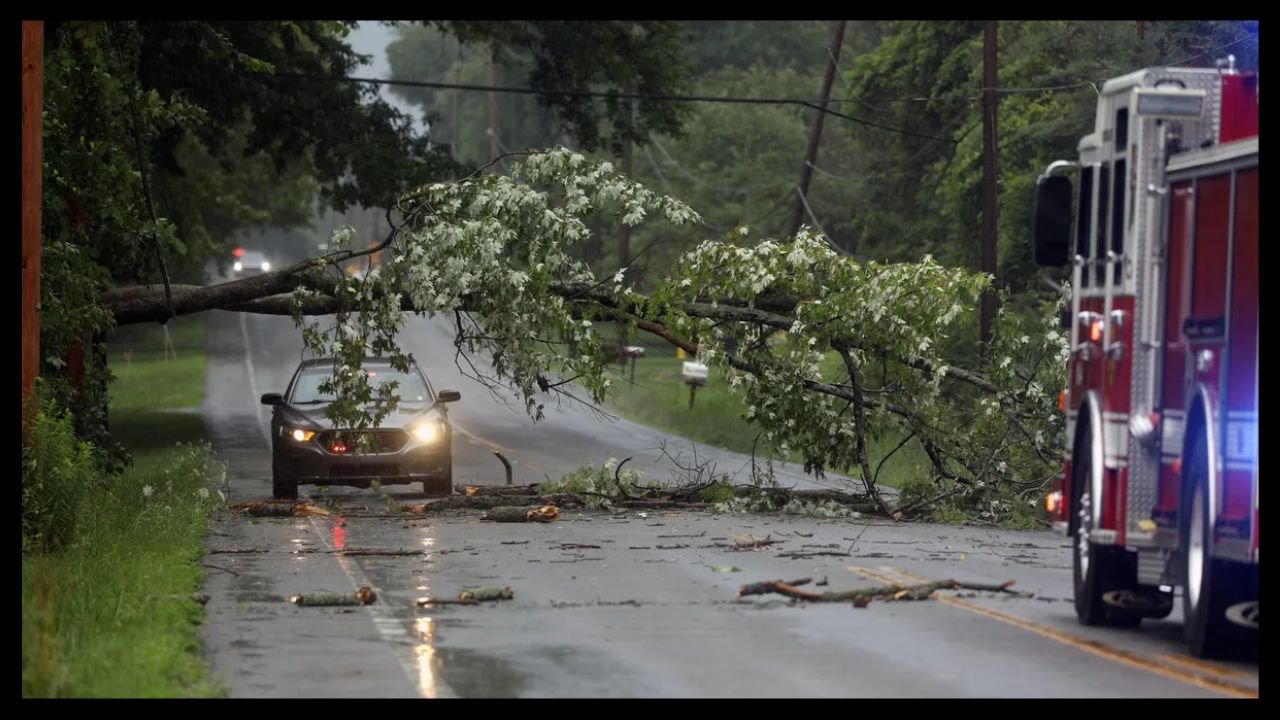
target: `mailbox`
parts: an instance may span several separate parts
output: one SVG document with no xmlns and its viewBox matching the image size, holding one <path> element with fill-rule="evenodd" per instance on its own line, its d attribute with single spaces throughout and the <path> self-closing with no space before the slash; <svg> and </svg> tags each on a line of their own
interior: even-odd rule
<svg viewBox="0 0 1280 720">
<path fill-rule="evenodd" d="M 631 371 L 631 381 L 634 385 L 635 377 L 635 370 L 637 358 L 645 357 L 645 349 L 640 346 L 623 346 L 620 353 L 619 358 L 620 363 L 625 365 L 630 359 Z"/>
<path fill-rule="evenodd" d="M 686 361 L 683 364 L 682 376 L 685 383 L 690 385 L 699 386 L 705 385 L 708 377 L 708 369 L 707 365 L 696 362 L 690 362 Z"/>
</svg>

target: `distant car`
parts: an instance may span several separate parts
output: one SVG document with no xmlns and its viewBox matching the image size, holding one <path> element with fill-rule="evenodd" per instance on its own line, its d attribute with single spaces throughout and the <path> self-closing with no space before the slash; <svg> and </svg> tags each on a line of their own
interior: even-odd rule
<svg viewBox="0 0 1280 720">
<path fill-rule="evenodd" d="M 263 253 L 259 251 L 245 250 L 236 260 L 233 265 L 233 272 L 237 278 L 262 274 L 271 271 L 271 264 Z"/>
<path fill-rule="evenodd" d="M 273 407 L 271 426 L 273 497 L 280 499 L 296 499 L 298 484 L 370 487 L 375 480 L 383 484 L 408 484 L 421 482 L 425 494 L 452 494 L 452 429 L 445 404 L 462 399 L 458 391 L 446 390 L 436 393 L 416 363 L 407 374 L 394 369 L 388 359 L 368 358 L 361 364 L 375 388 L 389 381 L 397 381 L 398 406 L 377 429 L 368 430 L 370 447 L 357 453 L 355 433 L 334 428 L 324 411 L 334 398 L 318 388 L 333 373 L 334 359 L 314 359 L 301 362 L 284 394 L 270 393 L 262 395 L 261 403 Z"/>
</svg>

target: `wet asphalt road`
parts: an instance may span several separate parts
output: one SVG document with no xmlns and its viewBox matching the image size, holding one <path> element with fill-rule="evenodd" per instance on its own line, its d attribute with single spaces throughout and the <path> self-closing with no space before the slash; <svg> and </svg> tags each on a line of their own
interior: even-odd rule
<svg viewBox="0 0 1280 720">
<path fill-rule="evenodd" d="M 1245 697 L 1257 694 L 1257 665 L 1195 662 L 1182 651 L 1180 612 L 1132 631 L 1085 628 L 1076 622 L 1071 603 L 1070 551 L 1065 538 L 1052 534 L 871 521 L 715 515 L 691 511 L 610 514 L 568 511 L 551 524 L 480 522 L 480 512 L 387 516 L 386 494 L 407 501 L 423 497 L 409 485 L 382 490 L 331 489 L 347 509 L 342 526 L 331 518 L 252 519 L 229 511 L 218 518 L 209 542 L 205 652 L 215 675 L 235 697 Z M 415 318 L 402 338 L 439 389 L 458 389 L 464 398 L 450 409 L 455 425 L 455 484 L 500 484 L 505 480 L 493 447 L 513 461 L 516 484 L 556 477 L 583 463 L 626 457 L 649 476 L 665 477 L 672 467 L 657 449 L 663 434 L 622 420 L 607 422 L 580 408 L 548 406 L 546 421 L 533 425 L 516 405 L 506 406 L 456 369 L 447 325 Z M 301 341 L 289 319 L 211 312 L 205 419 L 210 440 L 228 465 L 231 501 L 270 498 L 269 414 L 257 403 L 260 393 L 282 391 L 301 357 Z M 802 577 L 830 583 L 812 590 L 853 588 L 924 579 L 998 583 L 1010 580 L 1033 597 L 953 593 L 929 602 L 794 605 L 779 596 L 735 597 L 744 582 Z M 299 608 L 286 601 L 293 593 L 352 590 L 362 584 L 376 589 L 378 602 L 359 608 Z M 465 586 L 510 586 L 514 600 L 477 606 L 415 606 L 419 597 L 454 598 Z M 722 546 L 743 535 L 783 540 L 760 551 L 737 552 Z M 750 459 L 698 449 L 727 472 L 739 471 Z M 336 548 L 419 551 L 418 555 L 376 556 L 334 553 Z M 778 474 L 784 483 L 813 484 L 792 469 Z M 788 552 L 850 553 L 791 559 Z M 302 486 L 300 496 L 324 501 L 312 486 Z"/>
</svg>

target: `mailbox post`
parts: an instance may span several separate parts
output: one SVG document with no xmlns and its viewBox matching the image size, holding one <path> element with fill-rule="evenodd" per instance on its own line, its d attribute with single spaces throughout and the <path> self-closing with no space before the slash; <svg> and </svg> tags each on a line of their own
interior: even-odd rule
<svg viewBox="0 0 1280 720">
<path fill-rule="evenodd" d="M 634 386 L 634 380 L 636 361 L 637 358 L 645 357 L 645 349 L 640 346 L 624 346 L 622 354 L 623 360 L 630 359 L 630 381 Z"/>
<path fill-rule="evenodd" d="M 697 388 L 706 384 L 708 376 L 708 366 L 702 363 L 687 361 L 683 363 L 682 376 L 685 383 L 690 386 L 689 406 L 690 410 L 692 409 Z"/>
</svg>

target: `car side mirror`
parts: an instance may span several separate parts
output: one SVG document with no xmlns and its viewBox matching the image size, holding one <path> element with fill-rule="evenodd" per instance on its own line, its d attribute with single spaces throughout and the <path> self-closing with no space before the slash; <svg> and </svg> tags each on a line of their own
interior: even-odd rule
<svg viewBox="0 0 1280 720">
<path fill-rule="evenodd" d="M 261 405 L 277 406 L 285 404 L 283 397 L 280 393 L 266 393 L 261 396 Z"/>
<path fill-rule="evenodd" d="M 444 390 L 437 394 L 437 403 L 443 403 L 456 402 L 461 400 L 461 396 L 460 392 L 453 390 Z"/>
</svg>

